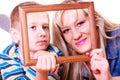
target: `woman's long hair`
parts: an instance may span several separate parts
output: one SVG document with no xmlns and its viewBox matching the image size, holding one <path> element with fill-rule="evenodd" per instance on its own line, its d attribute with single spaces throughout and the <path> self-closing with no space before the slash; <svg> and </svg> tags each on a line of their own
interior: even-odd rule
<svg viewBox="0 0 120 80">
<path fill-rule="evenodd" d="M 93 80 L 93 78 L 94 78 L 90 69 L 88 65 L 88 63 L 84 62 L 78 62 L 74 63 L 70 63 L 64 64 L 63 72 L 61 80 L 82 80 L 83 78 L 83 74 L 86 73 L 87 73 L 87 78 L 88 76 L 89 80 Z M 53 31 L 53 44 L 61 49 L 63 53 L 63 56 L 67 56 L 74 55 L 78 54 L 71 48 L 72 47 L 68 45 L 64 39 L 63 35 L 60 29 L 61 23 L 61 16 L 64 11 L 65 10 L 60 10 L 62 11 L 56 11 L 53 17 L 53 29 L 52 27 Z M 105 18 L 96 12 L 95 11 L 96 24 L 98 31 L 100 42 L 100 48 L 104 49 L 105 52 L 105 48 L 106 38 L 109 39 L 115 38 L 117 36 L 110 37 L 106 35 L 106 31 L 112 30 L 116 29 L 118 25 L 113 23 L 109 21 Z M 62 2 L 62 4 L 67 3 L 77 3 L 82 1 L 84 0 L 66 0 Z M 86 12 L 85 12 L 85 13 L 89 14 Z"/>
</svg>

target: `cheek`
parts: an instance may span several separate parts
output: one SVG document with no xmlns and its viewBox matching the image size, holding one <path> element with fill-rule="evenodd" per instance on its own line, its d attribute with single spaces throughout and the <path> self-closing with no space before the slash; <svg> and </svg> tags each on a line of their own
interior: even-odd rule
<svg viewBox="0 0 120 80">
<path fill-rule="evenodd" d="M 51 36 L 49 32 L 47 32 L 47 35 L 50 39 L 50 35 Z"/>
<path fill-rule="evenodd" d="M 86 36 L 90 36 L 90 32 L 89 28 L 84 29 L 82 30 L 83 34 L 88 35 Z"/>
<path fill-rule="evenodd" d="M 35 40 L 36 39 L 34 34 L 28 34 L 28 37 L 29 45 L 34 44 Z"/>
<path fill-rule="evenodd" d="M 67 43 L 71 44 L 72 38 L 72 36 L 70 35 L 64 35 L 64 38 Z"/>
<path fill-rule="evenodd" d="M 34 39 L 30 38 L 29 37 L 28 43 L 29 41 L 29 46 L 33 45 L 34 41 L 33 43 Z"/>
<path fill-rule="evenodd" d="M 48 32 L 46 32 L 46 37 L 49 41 L 51 39 L 49 38 L 53 36 Z"/>
<path fill-rule="evenodd" d="M 81 32 L 85 33 L 90 34 L 90 29 L 89 22 L 87 22 L 83 27 L 81 31 Z"/>
</svg>

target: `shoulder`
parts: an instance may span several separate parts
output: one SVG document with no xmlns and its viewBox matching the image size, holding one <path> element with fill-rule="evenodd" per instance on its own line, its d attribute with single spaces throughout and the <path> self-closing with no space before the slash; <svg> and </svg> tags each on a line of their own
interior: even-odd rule
<svg viewBox="0 0 120 80">
<path fill-rule="evenodd" d="M 117 28 L 111 31 L 107 32 L 108 37 L 109 36 L 113 36 L 113 38 L 111 39 L 107 39 L 106 42 L 106 53 L 108 54 L 106 54 L 108 57 L 108 59 L 115 59 L 120 56 L 118 56 L 120 53 L 119 54 L 120 50 L 120 46 L 119 48 L 120 42 L 120 27 L 117 27 Z M 114 36 L 115 36 L 115 37 L 114 38 Z"/>
<path fill-rule="evenodd" d="M 110 30 L 109 30 L 106 32 L 108 36 L 114 36 L 116 34 L 120 34 L 120 25 L 114 29 Z"/>
<path fill-rule="evenodd" d="M 62 51 L 57 47 L 53 45 L 49 45 L 48 50 L 49 51 L 51 51 L 55 53 L 59 56 L 63 55 L 62 54 Z"/>
<path fill-rule="evenodd" d="M 17 44 L 13 42 L 11 44 L 6 47 L 3 51 L 3 53 L 8 55 L 15 52 L 17 48 Z"/>
</svg>

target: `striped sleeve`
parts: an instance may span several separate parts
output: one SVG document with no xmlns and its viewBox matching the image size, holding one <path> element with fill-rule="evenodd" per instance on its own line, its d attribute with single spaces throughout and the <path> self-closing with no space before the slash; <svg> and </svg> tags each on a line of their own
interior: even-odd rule
<svg viewBox="0 0 120 80">
<path fill-rule="evenodd" d="M 23 66 L 22 66 L 15 61 L 13 59 L 9 58 L 5 55 L 0 54 L 0 69 L 2 77 L 3 80 L 35 80 L 35 73 L 31 71 L 34 71 L 32 70 L 31 69 L 26 67 L 27 68 L 24 67 L 23 69 Z"/>
<path fill-rule="evenodd" d="M 60 80 L 60 75 L 58 74 L 61 74 L 61 69 L 59 68 L 58 67 L 57 74 L 56 73 L 52 74 L 48 74 L 48 80 Z M 53 52 L 58 56 L 62 56 L 62 51 L 58 48 L 52 45 L 51 44 L 48 48 L 48 51 Z"/>
<path fill-rule="evenodd" d="M 48 48 L 48 51 L 54 52 L 56 55 L 61 56 L 62 56 L 62 51 L 58 48 L 52 45 L 51 44 Z"/>
<path fill-rule="evenodd" d="M 0 69 L 2 77 L 3 80 L 35 80 L 36 78 L 36 73 L 32 68 L 24 66 L 21 62 L 22 61 L 18 58 L 17 58 L 16 54 L 18 54 L 13 51 L 18 51 L 15 49 L 17 48 L 13 46 L 9 46 L 8 49 L 7 47 L 5 51 L 4 49 L 3 55 L 1 52 L 0 57 Z M 48 49 L 48 51 L 54 52 L 56 55 L 61 56 L 62 54 L 63 53 L 59 50 L 60 49 L 54 46 L 49 46 Z M 48 80 L 60 80 L 58 75 L 57 77 L 56 74 L 48 74 Z"/>
</svg>

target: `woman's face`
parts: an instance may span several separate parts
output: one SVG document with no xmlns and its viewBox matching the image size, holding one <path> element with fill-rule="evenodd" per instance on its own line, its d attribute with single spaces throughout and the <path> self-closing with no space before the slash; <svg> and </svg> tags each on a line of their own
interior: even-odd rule
<svg viewBox="0 0 120 80">
<path fill-rule="evenodd" d="M 81 54 L 82 53 L 84 53 L 90 50 L 91 48 L 91 43 L 90 34 L 89 25 L 89 21 L 87 16 L 85 16 L 84 12 L 81 10 L 67 10 L 63 12 L 61 20 L 62 22 L 62 26 L 60 27 L 62 31 L 64 37 L 67 43 L 77 52 Z"/>
</svg>

